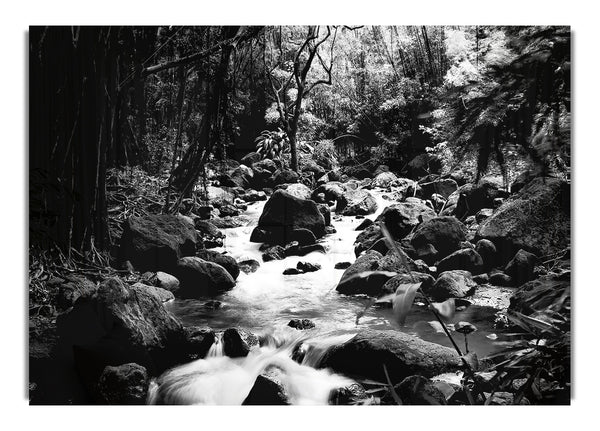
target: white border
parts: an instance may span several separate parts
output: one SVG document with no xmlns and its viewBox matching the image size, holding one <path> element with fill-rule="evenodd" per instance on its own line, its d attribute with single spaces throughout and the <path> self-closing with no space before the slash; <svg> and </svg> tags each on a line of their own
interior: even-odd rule
<svg viewBox="0 0 600 431">
<path fill-rule="evenodd" d="M 172 0 L 135 2 L 108 0 L 94 2 L 53 0 L 4 4 L 0 32 L 2 63 L 0 70 L 2 87 L 0 148 L 2 152 L 1 182 L 2 275 L 0 283 L 2 343 L 1 391 L 2 422 L 8 430 L 12 425 L 29 429 L 69 429 L 104 430 L 108 427 L 127 429 L 223 428 L 304 430 L 316 426 L 320 429 L 375 429 L 417 427 L 445 429 L 474 427 L 489 430 L 531 426 L 537 429 L 563 429 L 596 422 L 591 415 L 597 393 L 598 374 L 593 365 L 596 361 L 598 290 L 596 275 L 597 208 L 592 205 L 599 200 L 596 186 L 598 169 L 599 85 L 597 12 L 589 2 L 504 0 L 495 2 L 438 0 L 401 2 L 300 0 L 292 2 L 226 0 L 218 2 Z M 550 24 L 571 25 L 573 32 L 573 154 L 574 274 L 574 398 L 570 407 L 438 408 L 427 407 L 325 408 L 227 408 L 162 408 L 28 407 L 25 397 L 25 310 L 26 257 L 25 120 L 26 56 L 25 33 L 29 24 L 110 24 L 114 25 L 193 24 L 199 25 L 244 24 L 308 24 L 312 23 L 375 24 Z"/>
</svg>

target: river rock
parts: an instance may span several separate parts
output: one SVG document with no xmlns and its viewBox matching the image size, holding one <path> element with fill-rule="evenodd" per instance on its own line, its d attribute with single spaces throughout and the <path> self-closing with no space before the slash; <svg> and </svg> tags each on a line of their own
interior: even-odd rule
<svg viewBox="0 0 600 431">
<path fill-rule="evenodd" d="M 185 257 L 178 261 L 174 274 L 180 282 L 180 288 L 177 293 L 180 298 L 197 298 L 206 295 L 216 294 L 230 289 L 235 286 L 235 281 L 226 269 L 222 266 L 216 263 L 207 261 L 198 257 Z"/>
<path fill-rule="evenodd" d="M 416 156 L 408 163 L 407 168 L 408 174 L 411 179 L 417 179 L 430 174 L 439 174 L 442 168 L 442 163 L 441 159 L 437 156 L 432 154 L 427 153 L 423 153 Z"/>
<path fill-rule="evenodd" d="M 482 222 L 477 233 L 477 237 L 492 240 L 502 256 L 506 256 L 504 261 L 521 249 L 543 256 L 555 253 L 567 247 L 570 241 L 570 185 L 566 182 L 553 178 L 542 178 L 538 177 L 526 185 L 521 191 L 510 198 L 487 219 Z"/>
<path fill-rule="evenodd" d="M 56 298 L 56 305 L 59 310 L 66 310 L 74 305 L 77 300 L 81 297 L 90 297 L 97 291 L 97 284 L 84 277 L 76 275 L 68 275 L 63 279 L 57 279 L 53 282 L 47 283 L 50 285 L 58 284 L 58 290 Z"/>
<path fill-rule="evenodd" d="M 315 327 L 315 326 L 314 322 L 308 319 L 292 319 L 288 324 L 288 326 L 296 329 L 301 330 L 311 329 Z"/>
<path fill-rule="evenodd" d="M 346 204 L 341 208 L 338 206 L 335 211 L 345 216 L 360 215 L 366 215 L 374 213 L 377 209 L 377 203 L 374 197 L 367 190 L 361 189 L 349 191 L 344 193 Z"/>
<path fill-rule="evenodd" d="M 484 239 L 480 239 L 476 244 L 475 249 L 483 259 L 484 270 L 489 270 L 496 266 L 497 260 L 497 251 L 495 245 L 491 241 Z"/>
<path fill-rule="evenodd" d="M 434 277 L 429 274 L 424 273 L 420 272 L 412 272 L 412 277 L 408 274 L 399 274 L 390 279 L 383 285 L 382 289 L 382 293 L 387 294 L 391 293 L 395 293 L 397 289 L 400 285 L 407 284 L 412 284 L 414 279 L 416 283 L 422 283 L 423 289 L 432 286 L 435 281 Z"/>
<path fill-rule="evenodd" d="M 515 285 L 520 285 L 534 278 L 534 269 L 538 261 L 537 256 L 522 249 L 520 249 L 513 258 L 506 266 L 504 272 L 511 277 Z"/>
<path fill-rule="evenodd" d="M 241 271 L 247 274 L 255 272 L 260 267 L 260 263 L 257 261 L 253 259 L 250 259 L 238 262 L 238 266 Z"/>
<path fill-rule="evenodd" d="M 310 245 L 316 243 L 316 239 L 314 235 L 309 229 L 295 229 L 291 232 L 290 237 L 290 241 L 297 241 L 299 246 Z"/>
<path fill-rule="evenodd" d="M 186 352 L 190 361 L 206 357 L 207 354 L 216 339 L 215 333 L 211 328 L 193 326 L 185 328 L 186 348 Z"/>
<path fill-rule="evenodd" d="M 217 227 L 221 229 L 241 227 L 247 225 L 249 221 L 247 217 L 243 215 L 237 216 L 231 216 L 215 218 L 211 219 L 211 222 Z"/>
<path fill-rule="evenodd" d="M 417 226 L 426 221 L 433 219 L 436 215 L 432 209 L 420 202 L 404 202 L 387 206 L 377 218 L 376 222 L 383 221 L 393 238 L 398 240 L 403 238 Z"/>
<path fill-rule="evenodd" d="M 296 268 L 303 273 L 311 272 L 315 272 L 321 269 L 321 265 L 316 263 L 306 262 L 301 262 L 303 261 L 299 262 L 298 261 Z"/>
<path fill-rule="evenodd" d="M 445 178 L 441 179 L 436 179 L 427 183 L 420 184 L 422 189 L 424 197 L 431 197 L 433 194 L 437 194 L 443 197 L 444 199 L 448 199 L 451 194 L 458 190 L 458 184 L 453 179 L 449 178 Z"/>
<path fill-rule="evenodd" d="M 314 201 L 306 199 L 299 199 L 282 190 L 277 190 L 266 203 L 261 216 L 258 222 L 257 228 L 267 232 L 269 241 L 264 241 L 276 245 L 284 245 L 290 241 L 291 232 L 296 229 L 305 229 L 309 230 L 318 238 L 322 237 L 325 232 L 325 220 Z"/>
<path fill-rule="evenodd" d="M 324 356 L 319 364 L 320 368 L 329 368 L 336 372 L 361 378 L 367 378 L 382 382 L 387 380 L 382 366 L 385 365 L 392 382 L 399 381 L 409 376 L 417 374 L 429 377 L 445 372 L 453 371 L 460 368 L 460 360 L 454 350 L 440 345 L 422 340 L 414 336 L 395 330 L 363 330 L 345 343 L 332 347 Z"/>
<path fill-rule="evenodd" d="M 469 271 L 473 274 L 479 274 L 483 272 L 484 268 L 482 257 L 474 249 L 468 248 L 463 248 L 452 253 L 443 259 L 436 265 L 439 272 L 442 272 L 456 269 Z"/>
<path fill-rule="evenodd" d="M 251 347 L 258 345 L 258 338 L 250 332 L 239 328 L 229 328 L 223 332 L 222 339 L 224 354 L 232 358 L 247 356 Z"/>
<path fill-rule="evenodd" d="M 329 405 L 359 405 L 367 402 L 370 398 L 363 386 L 358 383 L 353 383 L 353 384 L 340 388 L 334 389 L 331 393 L 329 399 Z"/>
<path fill-rule="evenodd" d="M 354 246 L 355 246 L 354 251 L 357 257 L 364 251 L 368 250 L 378 241 L 383 238 L 379 225 L 375 224 L 371 224 L 371 225 L 361 232 L 360 232 L 355 241 Z"/>
<path fill-rule="evenodd" d="M 311 191 L 309 187 L 301 183 L 297 183 L 293 184 L 284 184 L 285 188 L 283 189 L 288 193 L 297 198 L 302 199 L 310 199 L 311 195 Z"/>
<path fill-rule="evenodd" d="M 238 264 L 234 258 L 228 255 L 214 251 L 210 250 L 199 250 L 196 254 L 196 256 L 206 261 L 212 262 L 217 264 L 221 266 L 226 269 L 233 279 L 236 280 L 239 275 L 240 271 Z"/>
<path fill-rule="evenodd" d="M 457 218 L 449 216 L 442 216 L 433 218 L 422 223 L 415 231 L 411 240 L 411 243 L 417 251 L 428 244 L 433 245 L 438 252 L 438 258 L 442 258 L 459 249 L 461 242 L 466 240 L 466 228 Z"/>
<path fill-rule="evenodd" d="M 115 405 L 144 405 L 148 394 L 149 378 L 146 368 L 135 363 L 130 363 L 117 366 L 108 366 L 103 370 L 98 383 L 98 391 L 100 398 L 102 404 Z"/>
<path fill-rule="evenodd" d="M 383 187 L 381 188 L 389 187 L 393 182 L 397 180 L 397 176 L 393 173 L 388 171 L 389 172 L 382 172 L 378 174 L 376 174 L 375 178 L 373 180 L 373 185 L 377 187 Z"/>
<path fill-rule="evenodd" d="M 336 203 L 338 208 L 341 208 L 346 205 L 346 200 L 344 196 L 345 191 L 346 191 L 343 184 L 339 182 L 335 181 L 331 181 L 321 185 L 314 190 L 311 197 L 314 201 L 319 202 L 330 202 L 332 201 Z M 322 193 L 323 198 L 319 198 Z"/>
<path fill-rule="evenodd" d="M 287 169 L 283 170 L 277 169 L 273 174 L 271 180 L 274 185 L 285 184 L 297 183 L 299 180 L 299 176 L 296 172 Z"/>
<path fill-rule="evenodd" d="M 351 266 L 351 263 L 349 262 L 337 262 L 334 266 L 335 269 L 340 269 L 344 270 Z"/>
<path fill-rule="evenodd" d="M 168 272 L 175 267 L 179 258 L 194 255 L 196 250 L 197 236 L 194 224 L 183 218 L 178 216 L 162 214 L 139 217 L 131 217 L 124 222 L 119 253 L 119 260 L 124 261 L 129 261 L 140 271 L 152 271 L 163 270 Z"/>
<path fill-rule="evenodd" d="M 475 291 L 477 285 L 473 280 L 471 275 L 468 271 L 460 270 L 453 270 L 441 273 L 431 288 L 424 288 L 424 292 L 434 300 L 440 302 L 450 298 L 461 298 L 472 295 Z"/>
<path fill-rule="evenodd" d="M 508 193 L 500 188 L 502 183 L 497 181 L 491 181 L 487 177 L 482 179 L 476 184 L 471 183 L 460 187 L 458 191 L 459 195 L 454 214 L 461 219 L 467 216 L 477 214 L 482 208 L 494 208 L 494 199 L 499 198 L 507 197 Z"/>
<path fill-rule="evenodd" d="M 277 245 L 267 248 L 263 253 L 262 258 L 264 262 L 266 262 L 274 260 L 281 260 L 285 259 L 286 255 L 286 250 L 281 246 Z"/>
<path fill-rule="evenodd" d="M 489 282 L 491 285 L 498 286 L 508 287 L 513 286 L 514 283 L 511 277 L 504 273 L 500 271 L 490 274 L 489 278 Z"/>
<path fill-rule="evenodd" d="M 289 405 L 288 397 L 282 384 L 278 379 L 272 376 L 271 373 L 259 375 L 245 400 L 243 401 L 242 405 Z"/>
<path fill-rule="evenodd" d="M 254 163 L 258 162 L 262 159 L 261 155 L 256 152 L 250 152 L 244 156 L 240 159 L 240 163 L 245 165 L 248 166 L 253 166 Z"/>
<path fill-rule="evenodd" d="M 127 286 L 120 279 L 111 278 L 102 282 L 93 296 L 79 299 L 71 309 L 57 318 L 57 324 L 59 337 L 63 345 L 77 347 L 74 352 L 76 366 L 86 384 L 95 385 L 101 373 L 107 365 L 117 365 L 134 362 L 146 367 L 153 376 L 183 359 L 185 340 L 184 330 L 180 322 L 165 309 L 158 297 L 146 289 L 138 286 Z"/>
<path fill-rule="evenodd" d="M 365 294 L 373 296 L 379 295 L 383 286 L 388 280 L 397 274 L 393 272 L 380 269 L 380 262 L 384 256 L 375 251 L 371 251 L 362 255 L 344 272 L 336 289 L 340 293 L 348 295 L 355 294 Z"/>
<path fill-rule="evenodd" d="M 373 220 L 366 218 L 355 228 L 356 231 L 360 231 L 364 230 L 368 227 L 373 224 Z"/>
<path fill-rule="evenodd" d="M 245 192 L 241 197 L 244 201 L 249 202 L 254 202 L 267 200 L 267 197 L 264 191 L 259 191 L 252 189 L 250 189 Z"/>
<path fill-rule="evenodd" d="M 170 301 L 174 299 L 174 294 L 168 290 L 158 287 L 144 284 L 144 283 L 139 282 L 132 285 L 137 288 L 144 289 L 155 296 L 163 303 Z"/>
<path fill-rule="evenodd" d="M 272 160 L 267 158 L 259 161 L 252 164 L 252 168 L 255 169 L 263 169 L 271 173 L 272 175 L 278 169 L 276 163 Z"/>
<path fill-rule="evenodd" d="M 431 380 L 419 375 L 414 375 L 405 378 L 400 384 L 395 386 L 395 389 L 401 400 L 403 405 L 448 405 L 444 395 L 434 384 Z"/>
</svg>

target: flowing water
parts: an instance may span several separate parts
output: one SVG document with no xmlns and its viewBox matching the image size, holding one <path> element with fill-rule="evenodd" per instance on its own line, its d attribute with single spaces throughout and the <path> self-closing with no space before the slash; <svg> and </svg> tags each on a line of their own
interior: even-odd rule
<svg viewBox="0 0 600 431">
<path fill-rule="evenodd" d="M 259 244 L 249 242 L 249 237 L 262 212 L 265 202 L 251 203 L 244 215 L 251 219 L 247 226 L 222 230 L 226 236 L 223 247 L 217 250 L 226 252 L 238 261 L 253 259 L 261 263 L 255 273 L 240 273 L 235 288 L 218 296 L 197 300 L 176 300 L 167 305 L 186 325 L 207 326 L 217 331 L 237 326 L 258 334 L 274 333 L 285 340 L 282 347 L 265 346 L 255 350 L 248 358 L 234 359 L 223 357 L 222 346 L 218 342 L 213 345 L 206 360 L 200 360 L 184 366 L 173 379 L 181 384 L 182 376 L 186 376 L 184 390 L 177 392 L 181 398 L 173 397 L 170 402 L 239 404 L 244 399 L 241 394 L 247 394 L 258 374 L 275 364 L 286 373 L 283 383 L 293 403 L 326 404 L 326 396 L 311 396 L 298 389 L 298 385 L 308 388 L 316 384 L 322 391 L 313 388 L 313 393 L 322 394 L 333 388 L 342 386 L 347 379 L 325 371 L 312 368 L 329 346 L 348 339 L 361 329 L 400 330 L 449 347 L 450 343 L 432 314 L 421 304 L 414 305 L 405 325 L 401 328 L 393 321 L 391 309 L 371 307 L 356 326 L 356 316 L 370 300 L 365 296 L 347 296 L 339 294 L 335 289 L 344 271 L 333 268 L 337 262 L 353 262 L 355 258 L 353 244 L 359 232 L 354 229 L 364 220 L 351 217 L 332 215 L 332 224 L 337 232 L 320 240 L 327 250 L 326 254 L 316 252 L 300 257 L 289 257 L 283 260 L 263 262 Z M 497 349 L 489 338 L 494 338 L 493 316 L 497 310 L 488 306 L 472 305 L 456 314 L 455 321 L 469 321 L 479 329 L 469 336 L 469 349 L 476 351 L 481 358 Z M 304 344 L 309 347 L 301 365 L 292 361 L 286 348 L 299 332 L 310 339 Z M 284 269 L 296 266 L 299 261 L 321 264 L 321 270 L 305 274 L 283 275 Z M 206 399 L 206 392 L 199 388 L 234 385 L 236 395 L 212 395 Z M 299 331 L 287 326 L 290 319 L 311 319 L 317 327 L 306 331 Z M 374 220 L 389 203 L 382 190 L 372 190 L 379 206 L 377 212 L 367 217 Z M 218 308 L 213 307 L 215 299 L 221 303 Z M 462 342 L 462 336 L 457 334 L 457 341 Z"/>
</svg>

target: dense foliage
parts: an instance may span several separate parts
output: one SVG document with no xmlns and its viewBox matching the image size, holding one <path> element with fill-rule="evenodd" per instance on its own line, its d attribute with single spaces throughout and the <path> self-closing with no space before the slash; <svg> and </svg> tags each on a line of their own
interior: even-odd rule
<svg viewBox="0 0 600 431">
<path fill-rule="evenodd" d="M 401 169 L 414 155 L 427 151 L 441 157 L 447 169 L 473 162 L 479 175 L 498 165 L 507 179 L 533 161 L 538 170 L 568 175 L 570 163 L 570 29 L 561 27 L 422 26 L 160 27 L 34 28 L 30 37 L 32 84 L 31 91 L 32 121 L 39 125 L 31 134 L 31 237 L 36 243 L 86 251 L 94 247 L 105 249 L 110 243 L 105 206 L 106 170 L 116 166 L 139 166 L 151 175 L 166 176 L 174 198 L 168 198 L 163 211 L 176 212 L 184 198 L 190 195 L 209 160 L 239 159 L 255 148 L 257 137 L 266 156 L 280 157 L 279 150 L 289 146 L 288 165 L 296 171 L 306 166 L 302 154 L 313 153 L 328 170 L 342 163 L 364 163 L 370 159 Z M 81 67 L 63 71 L 54 63 L 59 52 Z M 260 137 L 278 135 L 274 142 Z"/>
</svg>

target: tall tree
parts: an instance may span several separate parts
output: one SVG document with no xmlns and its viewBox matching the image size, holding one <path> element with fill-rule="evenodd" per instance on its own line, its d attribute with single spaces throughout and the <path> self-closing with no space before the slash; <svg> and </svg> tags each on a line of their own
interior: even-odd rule
<svg viewBox="0 0 600 431">
<path fill-rule="evenodd" d="M 329 62 L 327 63 L 319 52 L 321 45 L 332 36 L 332 26 L 326 26 L 326 35 L 320 36 L 320 26 L 309 26 L 304 40 L 294 54 L 291 72 L 288 73 L 286 78 L 279 78 L 274 73 L 276 69 L 285 70 L 286 59 L 282 50 L 281 27 L 279 36 L 280 52 L 278 60 L 267 72 L 271 87 L 272 94 L 275 99 L 281 122 L 289 140 L 291 155 L 291 168 L 298 172 L 297 139 L 298 127 L 303 101 L 316 87 L 322 84 L 332 85 L 332 71 L 334 58 L 333 51 L 338 28 L 333 26 L 333 38 L 330 48 Z M 308 74 L 315 58 L 317 58 L 327 77 L 326 79 L 318 79 L 310 83 L 307 80 Z M 295 96 L 288 101 L 288 91 L 295 86 L 296 91 Z"/>
</svg>

